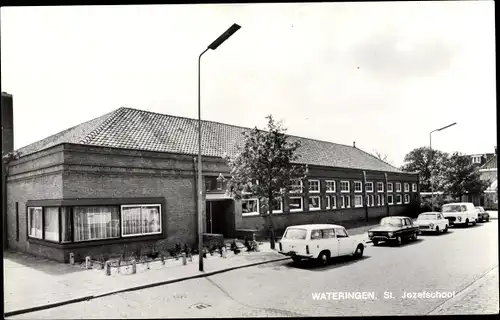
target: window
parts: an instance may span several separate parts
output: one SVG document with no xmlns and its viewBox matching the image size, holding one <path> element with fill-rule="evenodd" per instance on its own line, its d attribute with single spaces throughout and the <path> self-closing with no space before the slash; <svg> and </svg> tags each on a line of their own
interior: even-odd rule
<svg viewBox="0 0 500 320">
<path fill-rule="evenodd" d="M 274 200 L 273 198 L 272 213 L 282 213 L 283 211 L 283 203 L 281 198 L 275 198 Z"/>
<path fill-rule="evenodd" d="M 346 230 L 343 228 L 337 228 L 336 227 L 335 232 L 337 236 L 337 238 L 344 238 L 348 237 Z"/>
<path fill-rule="evenodd" d="M 82 241 L 106 239 L 119 237 L 119 211 L 117 206 L 100 206 L 92 207 L 74 207 L 74 241 Z"/>
<path fill-rule="evenodd" d="M 72 208 L 70 207 L 61 207 L 61 242 L 64 243 L 71 242 L 72 240 L 72 229 L 71 220 Z"/>
<path fill-rule="evenodd" d="M 346 192 L 346 193 L 350 192 L 349 183 L 349 181 L 342 181 L 341 180 L 340 185 L 341 192 Z"/>
<path fill-rule="evenodd" d="M 410 196 L 409 194 L 405 194 L 404 197 L 404 203 L 407 204 L 410 202 Z"/>
<path fill-rule="evenodd" d="M 416 183 L 412 183 L 412 192 L 417 192 L 417 184 Z"/>
<path fill-rule="evenodd" d="M 121 205 L 122 221 L 122 236 L 132 236 L 153 234 L 157 234 L 161 233 L 161 206 L 156 204 L 150 205 Z"/>
<path fill-rule="evenodd" d="M 393 184 L 391 183 L 387 183 L 387 192 L 393 192 Z"/>
<path fill-rule="evenodd" d="M 242 202 L 242 215 L 245 216 L 255 215 L 259 215 L 259 203 L 258 199 L 243 199 Z"/>
<path fill-rule="evenodd" d="M 401 183 L 396 183 L 396 187 L 394 188 L 396 188 L 396 192 L 401 192 Z"/>
<path fill-rule="evenodd" d="M 387 195 L 387 202 L 389 205 L 393 205 L 394 204 L 393 199 L 393 195 Z"/>
<path fill-rule="evenodd" d="M 335 181 L 331 180 L 326 180 L 325 182 L 326 192 L 328 193 L 332 193 L 336 191 L 335 184 L 336 186 Z"/>
<path fill-rule="evenodd" d="M 396 204 L 401 204 L 402 202 L 402 196 L 399 194 L 397 194 L 396 197 Z"/>
<path fill-rule="evenodd" d="M 325 198 L 326 204 L 325 208 L 328 209 L 330 209 L 331 202 L 330 201 L 330 196 L 326 196 Z"/>
<path fill-rule="evenodd" d="M 384 204 L 384 195 L 380 194 L 378 195 L 377 196 L 377 205 L 379 206 L 383 206 Z"/>
<path fill-rule="evenodd" d="M 354 181 L 354 192 L 362 192 L 362 182 L 360 181 Z"/>
<path fill-rule="evenodd" d="M 289 207 L 290 211 L 302 211 L 303 209 L 303 198 L 301 197 L 290 197 L 289 202 Z"/>
<path fill-rule="evenodd" d="M 410 190 L 409 183 L 404 183 L 404 192 L 410 192 Z"/>
<path fill-rule="evenodd" d="M 334 196 L 331 196 L 331 207 L 332 209 L 336 209 L 336 196 L 332 195 Z"/>
<path fill-rule="evenodd" d="M 323 238 L 327 238 L 325 239 L 331 238 L 335 238 L 335 234 L 334 229 L 324 229 L 322 230 L 323 236 Z"/>
<path fill-rule="evenodd" d="M 303 185 L 301 180 L 295 179 L 291 181 L 290 192 L 293 193 L 302 193 L 303 191 Z"/>
<path fill-rule="evenodd" d="M 383 182 L 377 182 L 377 191 L 380 192 L 384 192 L 384 186 Z"/>
<path fill-rule="evenodd" d="M 366 198 L 366 203 L 368 207 L 370 207 L 374 206 L 374 195 L 367 195 Z"/>
<path fill-rule="evenodd" d="M 476 163 L 480 164 L 481 162 L 481 158 L 483 157 L 479 156 L 473 156 L 472 158 L 472 162 L 473 164 Z"/>
<path fill-rule="evenodd" d="M 373 192 L 373 182 L 366 182 L 365 186 L 366 192 Z"/>
<path fill-rule="evenodd" d="M 350 196 L 346 195 L 342 195 L 344 196 L 341 196 L 341 208 L 349 208 L 350 206 Z"/>
<path fill-rule="evenodd" d="M 360 195 L 355 195 L 354 198 L 354 205 L 355 207 L 359 207 L 363 206 L 362 196 Z"/>
<path fill-rule="evenodd" d="M 324 238 L 323 237 L 322 232 L 322 230 L 312 230 L 311 233 L 311 240 L 320 239 Z"/>
<path fill-rule="evenodd" d="M 59 242 L 59 207 L 46 207 L 44 213 L 44 239 L 50 241 Z"/>
<path fill-rule="evenodd" d="M 42 213 L 43 211 L 41 207 L 31 207 L 29 208 L 28 209 L 28 228 L 29 236 L 35 238 L 42 239 Z"/>
<path fill-rule="evenodd" d="M 309 210 L 319 210 L 321 209 L 320 198 L 319 196 L 312 196 L 310 197 L 309 198 Z"/>
<path fill-rule="evenodd" d="M 292 228 L 288 228 L 285 233 L 284 238 L 287 239 L 301 240 L 305 240 L 307 235 L 307 231 L 306 229 Z"/>
<path fill-rule="evenodd" d="M 320 184 L 319 180 L 309 180 L 309 192 L 312 193 L 319 193 L 320 191 Z"/>
</svg>

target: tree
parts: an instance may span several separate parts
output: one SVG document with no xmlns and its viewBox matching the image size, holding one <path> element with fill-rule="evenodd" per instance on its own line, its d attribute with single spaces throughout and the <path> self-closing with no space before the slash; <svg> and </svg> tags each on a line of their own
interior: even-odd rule
<svg viewBox="0 0 500 320">
<path fill-rule="evenodd" d="M 388 155 L 384 153 L 382 153 L 376 150 L 373 150 L 375 157 L 387 163 L 392 165 L 392 160 L 391 162 L 388 158 Z"/>
<path fill-rule="evenodd" d="M 477 166 L 476 166 L 469 161 L 468 157 L 457 152 L 454 152 L 449 159 L 446 174 L 446 179 L 445 192 L 456 198 L 460 198 L 466 193 L 479 195 L 483 194 L 490 184 L 490 181 L 480 179 L 480 173 Z"/>
<path fill-rule="evenodd" d="M 244 191 L 267 201 L 262 202 L 267 213 L 267 226 L 271 242 L 271 248 L 275 249 L 274 228 L 272 220 L 272 200 L 281 198 L 286 191 L 290 189 L 292 181 L 296 179 L 305 179 L 305 168 L 301 165 L 294 165 L 299 158 L 295 151 L 300 147 L 300 139 L 291 143 L 285 134 L 286 130 L 280 122 L 276 123 L 271 115 L 265 117 L 268 121 L 266 131 L 255 128 L 249 131 L 243 132 L 244 138 L 242 147 L 238 147 L 238 153 L 232 157 L 228 156 L 224 157 L 231 171 L 231 178 L 228 182 L 228 190 L 237 198 L 241 198 Z"/>
<path fill-rule="evenodd" d="M 445 181 L 445 175 L 448 159 L 448 153 L 433 149 L 431 155 L 431 149 L 428 147 L 421 147 L 413 150 L 406 155 L 404 159 L 405 164 L 401 168 L 402 171 L 409 172 L 419 172 L 420 188 L 422 192 L 431 192 L 431 183 L 430 179 L 432 174 L 433 186 L 435 191 L 444 189 Z"/>
</svg>

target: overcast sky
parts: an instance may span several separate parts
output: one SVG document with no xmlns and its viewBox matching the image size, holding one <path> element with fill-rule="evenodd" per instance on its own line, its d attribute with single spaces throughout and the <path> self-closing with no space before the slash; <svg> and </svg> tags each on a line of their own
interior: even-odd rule
<svg viewBox="0 0 500 320">
<path fill-rule="evenodd" d="M 202 57 L 202 119 L 249 127 L 264 127 L 268 113 L 283 121 L 290 134 L 350 145 L 354 142 L 364 151 L 385 153 L 396 166 L 402 165 L 405 154 L 415 148 L 428 145 L 431 130 L 456 122 L 456 126 L 433 135 L 433 147 L 448 152 L 478 153 L 493 152 L 496 145 L 496 105 L 494 1 L 466 2 L 321 3 L 130 6 L 1 8 L 1 72 L 2 90 L 14 95 L 14 132 L 16 149 L 123 106 L 184 117 L 197 118 L 197 60 L 200 53 L 234 22 L 243 27 L 215 51 L 209 51 Z"/>
</svg>

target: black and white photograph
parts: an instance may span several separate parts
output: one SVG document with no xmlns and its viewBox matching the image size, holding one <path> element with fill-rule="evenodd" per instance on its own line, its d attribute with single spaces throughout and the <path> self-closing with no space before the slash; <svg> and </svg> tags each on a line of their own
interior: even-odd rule
<svg viewBox="0 0 500 320">
<path fill-rule="evenodd" d="M 303 317 L 499 315 L 499 268 L 495 11 L 495 1 L 455 1 L 212 3 L 30 6 L 2 6 L 0 19 L 1 75 L 3 303 L 5 319 L 294 318 Z"/>
</svg>

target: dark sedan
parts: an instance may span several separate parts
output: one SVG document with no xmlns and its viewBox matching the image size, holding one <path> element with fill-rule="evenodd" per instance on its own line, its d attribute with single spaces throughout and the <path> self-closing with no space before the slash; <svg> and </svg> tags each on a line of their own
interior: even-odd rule
<svg viewBox="0 0 500 320">
<path fill-rule="evenodd" d="M 369 230 L 368 234 L 369 238 L 374 245 L 378 245 L 378 243 L 382 241 L 387 242 L 394 242 L 398 245 L 401 245 L 404 240 L 416 240 L 418 236 L 419 230 L 418 226 L 414 225 L 412 219 L 408 217 L 398 216 L 391 217 L 382 218 L 378 227 Z"/>
<path fill-rule="evenodd" d="M 489 213 L 482 207 L 476 207 L 476 208 L 478 211 L 478 221 L 481 222 L 489 221 Z"/>
</svg>

